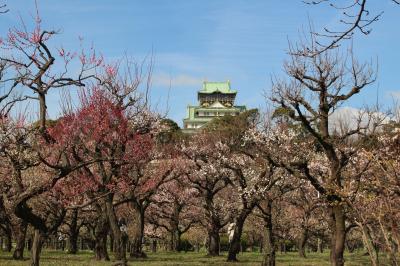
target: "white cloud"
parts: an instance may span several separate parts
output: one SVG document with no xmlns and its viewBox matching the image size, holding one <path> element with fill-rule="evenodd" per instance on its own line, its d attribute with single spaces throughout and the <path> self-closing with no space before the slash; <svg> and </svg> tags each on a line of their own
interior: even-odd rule
<svg viewBox="0 0 400 266">
<path fill-rule="evenodd" d="M 201 85 L 203 81 L 203 79 L 196 77 L 188 75 L 182 74 L 176 76 L 172 76 L 165 73 L 160 73 L 158 74 L 154 74 L 152 78 L 152 81 L 153 85 L 158 86 L 162 86 L 167 87 L 171 86 L 171 88 L 177 87 L 192 86 L 196 86 L 201 87 Z"/>
<path fill-rule="evenodd" d="M 394 98 L 396 100 L 400 100 L 400 91 L 392 91 L 388 93 L 390 94 L 390 96 Z"/>
<path fill-rule="evenodd" d="M 352 129 L 356 129 L 358 125 L 362 127 L 366 127 L 367 126 L 372 129 L 374 123 L 383 124 L 389 122 L 389 117 L 385 114 L 381 112 L 368 111 L 351 107 L 342 107 L 334 111 L 330 116 L 332 122 L 330 129 L 332 131 L 337 131 L 340 133 L 344 133 Z"/>
</svg>

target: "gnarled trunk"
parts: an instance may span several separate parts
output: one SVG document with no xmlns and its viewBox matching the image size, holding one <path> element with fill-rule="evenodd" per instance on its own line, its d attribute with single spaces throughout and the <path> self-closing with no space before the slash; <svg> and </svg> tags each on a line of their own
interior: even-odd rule
<svg viewBox="0 0 400 266">
<path fill-rule="evenodd" d="M 103 260 L 108 261 L 110 260 L 108 255 L 106 242 L 106 238 L 104 234 L 102 235 L 97 235 L 96 238 L 94 250 L 95 254 L 95 259 L 98 260 Z"/>
<path fill-rule="evenodd" d="M 12 236 L 11 231 L 8 231 L 8 229 L 5 233 L 4 246 L 3 251 L 10 252 L 11 252 L 12 248 Z"/>
<path fill-rule="evenodd" d="M 39 266 L 40 260 L 40 256 L 44 238 L 43 234 L 37 229 L 35 229 L 33 239 L 31 251 L 31 266 Z"/>
<path fill-rule="evenodd" d="M 78 240 L 79 230 L 77 222 L 78 218 L 78 210 L 76 209 L 75 208 L 72 212 L 71 219 L 71 223 L 69 229 L 68 251 L 68 253 L 72 254 L 76 254 L 78 250 Z"/>
<path fill-rule="evenodd" d="M 175 251 L 176 251 L 180 252 L 182 249 L 181 238 L 181 234 L 177 228 L 175 231 L 174 229 L 174 237 L 175 241 L 174 246 Z"/>
<path fill-rule="evenodd" d="M 392 235 L 391 233 L 382 222 L 381 217 L 379 217 L 379 222 L 383 237 L 384 236 L 385 241 L 388 259 L 390 263 L 390 265 L 394 266 L 398 266 L 399 265 L 396 258 L 395 249 L 394 244 L 392 240 Z"/>
<path fill-rule="evenodd" d="M 207 255 L 210 256 L 219 256 L 220 250 L 220 238 L 219 233 L 222 226 L 221 227 L 221 222 L 216 214 L 214 207 L 214 195 L 211 191 L 207 191 L 207 192 L 204 199 L 205 199 L 205 205 L 206 213 L 208 217 L 209 223 L 207 230 L 208 238 L 207 237 L 208 250 Z"/>
<path fill-rule="evenodd" d="M 212 226 L 208 231 L 208 251 L 207 255 L 210 256 L 219 256 L 220 243 L 219 228 L 216 226 Z"/>
<path fill-rule="evenodd" d="M 77 254 L 78 248 L 78 234 L 74 234 L 69 236 L 68 245 L 68 253 L 71 254 Z"/>
<path fill-rule="evenodd" d="M 23 254 L 25 246 L 25 242 L 27 226 L 26 222 L 22 221 L 18 221 L 13 227 L 13 234 L 16 242 L 16 246 L 13 255 L 13 259 L 18 260 L 23 260 Z"/>
<path fill-rule="evenodd" d="M 105 201 L 106 211 L 107 216 L 110 227 L 115 240 L 115 250 L 114 257 L 115 255 L 115 260 L 118 261 L 118 265 L 127 265 L 126 252 L 127 237 L 126 232 L 122 232 L 118 223 L 118 220 L 112 203 L 113 197 L 112 195 L 109 195 Z"/>
<path fill-rule="evenodd" d="M 262 266 L 275 266 L 275 246 L 273 233 L 272 212 L 272 206 L 270 201 L 268 201 L 265 211 L 264 220 L 264 225 L 265 229 L 264 236 L 264 240 L 263 244 L 264 252 L 263 257 Z M 284 247 L 282 247 L 281 252 L 283 248 Z M 283 245 L 285 245 L 284 242 Z"/>
<path fill-rule="evenodd" d="M 46 97 L 45 93 L 41 92 L 38 93 L 39 105 L 39 116 L 40 126 L 40 130 L 42 134 L 45 134 L 46 122 L 46 116 L 47 110 L 46 101 Z"/>
<path fill-rule="evenodd" d="M 110 236 L 109 240 L 110 244 L 110 251 L 113 252 L 114 250 L 114 238 L 111 232 L 109 235 Z"/>
<path fill-rule="evenodd" d="M 144 234 L 144 219 L 145 209 L 139 204 L 135 203 L 133 204 L 132 204 L 135 211 L 134 216 L 135 214 L 134 221 L 135 221 L 134 225 L 133 238 L 131 242 L 130 253 L 130 257 L 133 258 L 145 258 L 147 257 L 146 253 L 142 251 L 143 245 L 142 245 Z"/>
<path fill-rule="evenodd" d="M 361 223 L 356 224 L 358 225 L 362 232 L 362 237 L 365 247 L 368 251 L 369 257 L 370 255 L 371 265 L 374 266 L 379 266 L 379 260 L 378 253 L 376 247 L 373 242 L 373 240 L 368 227 L 365 225 Z"/>
<path fill-rule="evenodd" d="M 306 256 L 305 248 L 308 237 L 308 229 L 306 228 L 302 228 L 300 235 L 300 237 L 298 242 L 298 246 L 299 256 L 303 258 L 307 257 Z"/>
<path fill-rule="evenodd" d="M 331 251 L 330 258 L 332 266 L 344 266 L 344 257 L 345 239 L 346 235 L 345 224 L 345 215 L 343 206 L 339 203 L 331 203 L 334 205 L 329 208 L 330 213 L 330 217 L 331 239 Z"/>
<path fill-rule="evenodd" d="M 177 241 L 178 237 L 177 230 L 173 229 L 168 233 L 170 233 L 169 250 L 172 251 L 176 252 L 180 251 L 178 249 L 178 239 Z"/>
<path fill-rule="evenodd" d="M 240 252 L 241 237 L 242 235 L 243 227 L 245 220 L 246 216 L 248 215 L 244 216 L 240 215 L 236 220 L 233 236 L 231 241 L 230 244 L 229 248 L 227 261 L 232 262 L 237 261 L 236 255 Z"/>
<path fill-rule="evenodd" d="M 319 237 L 318 236 L 317 243 L 317 252 L 322 253 L 323 253 L 323 242 L 321 238 Z"/>
<path fill-rule="evenodd" d="M 178 224 L 176 224 L 172 226 L 172 229 L 170 233 L 171 234 L 170 245 L 170 251 L 174 251 L 177 252 L 181 251 L 181 233 L 180 233 L 178 228 Z"/>
<path fill-rule="evenodd" d="M 108 226 L 108 222 L 107 217 L 103 216 L 105 215 L 103 213 L 98 219 L 96 226 L 94 236 L 95 234 L 95 244 L 94 248 L 95 256 L 96 260 L 104 260 L 108 261 L 109 259 L 108 253 L 107 250 L 107 242 Z"/>
<path fill-rule="evenodd" d="M 154 253 L 156 253 L 157 249 L 157 240 L 155 239 L 154 238 L 151 242 L 151 251 Z"/>
</svg>

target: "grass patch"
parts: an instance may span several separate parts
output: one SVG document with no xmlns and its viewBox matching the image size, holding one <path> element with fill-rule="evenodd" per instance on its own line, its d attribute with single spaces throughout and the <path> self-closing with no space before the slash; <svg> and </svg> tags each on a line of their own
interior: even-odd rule
<svg viewBox="0 0 400 266">
<path fill-rule="evenodd" d="M 213 265 L 233 265 L 231 263 L 226 262 L 226 254 L 216 257 L 207 257 L 205 253 L 187 252 L 189 253 L 156 252 L 158 253 L 148 253 L 148 258 L 135 260 L 130 261 L 129 265 L 143 265 L 156 266 L 163 265 L 167 266 L 184 265 L 196 266 Z M 41 265 L 48 266 L 98 266 L 109 265 L 113 263 L 93 260 L 94 254 L 90 251 L 84 251 L 80 252 L 76 255 L 71 255 L 61 251 L 48 250 L 44 250 L 41 256 Z M 277 266 L 320 266 L 329 265 L 329 252 L 321 253 L 308 253 L 307 258 L 303 259 L 299 258 L 297 253 L 289 252 L 285 254 L 277 253 Z M 353 266 L 370 265 L 369 257 L 364 255 L 360 252 L 346 253 L 345 257 L 347 266 Z M 260 265 L 262 258 L 261 253 L 251 252 L 245 252 L 238 255 L 239 262 L 234 265 Z M 25 254 L 26 261 L 12 261 L 12 253 L 0 252 L 0 265 L 15 266 L 24 266 L 29 264 L 29 253 Z M 386 259 L 382 254 L 381 259 L 382 265 L 385 265 Z"/>
</svg>

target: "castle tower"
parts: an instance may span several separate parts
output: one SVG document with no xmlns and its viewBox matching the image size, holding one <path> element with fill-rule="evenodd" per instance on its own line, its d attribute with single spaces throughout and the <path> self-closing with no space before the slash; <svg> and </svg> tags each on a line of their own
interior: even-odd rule
<svg viewBox="0 0 400 266">
<path fill-rule="evenodd" d="M 192 106 L 190 104 L 187 108 L 187 115 L 185 119 L 183 119 L 183 132 L 188 133 L 193 133 L 215 117 L 230 115 L 234 116 L 246 110 L 246 106 L 235 106 L 235 99 L 237 92 L 236 90 L 231 90 L 230 83 L 229 81 L 225 82 L 209 82 L 205 81 L 201 90 L 198 91 L 198 106 Z"/>
</svg>

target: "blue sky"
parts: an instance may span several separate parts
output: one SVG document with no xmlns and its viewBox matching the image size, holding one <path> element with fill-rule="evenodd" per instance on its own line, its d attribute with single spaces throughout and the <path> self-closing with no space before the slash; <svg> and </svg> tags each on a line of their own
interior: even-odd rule
<svg viewBox="0 0 400 266">
<path fill-rule="evenodd" d="M 153 52 L 154 60 L 153 86 L 151 95 L 153 104 L 161 111 L 165 111 L 169 92 L 169 116 L 180 124 L 185 115 L 187 104 L 196 104 L 196 94 L 203 80 L 214 81 L 230 80 L 233 88 L 238 90 L 237 103 L 253 107 L 265 107 L 263 93 L 269 89 L 271 75 L 282 75 L 282 62 L 287 56 L 288 40 L 297 41 L 301 29 L 306 28 L 310 17 L 317 30 L 327 26 L 335 27 L 340 16 L 338 12 L 325 6 L 313 7 L 303 4 L 301 0 L 169 0 L 116 0 L 112 1 L 102 0 L 39 0 L 38 4 L 43 22 L 46 28 L 60 30 L 52 45 L 74 50 L 79 49 L 78 36 L 82 36 L 87 44 L 92 44 L 109 60 L 115 60 L 126 55 L 141 60 Z M 391 94 L 399 94 L 400 86 L 400 45 L 400 9 L 388 0 L 370 0 L 370 10 L 374 13 L 384 11 L 382 19 L 374 24 L 372 33 L 368 36 L 356 35 L 353 45 L 356 55 L 362 60 L 378 59 L 379 65 L 378 81 L 348 104 L 354 107 L 375 102 L 378 88 L 381 102 L 391 101 Z M 1 16 L 0 25 L 0 34 L 4 36 L 8 28 L 19 23 L 19 16 L 29 23 L 34 12 L 34 0 L 5 0 L 11 12 Z M 57 107 L 58 93 L 51 96 L 49 107 L 49 115 L 54 118 L 59 112 Z"/>
</svg>

